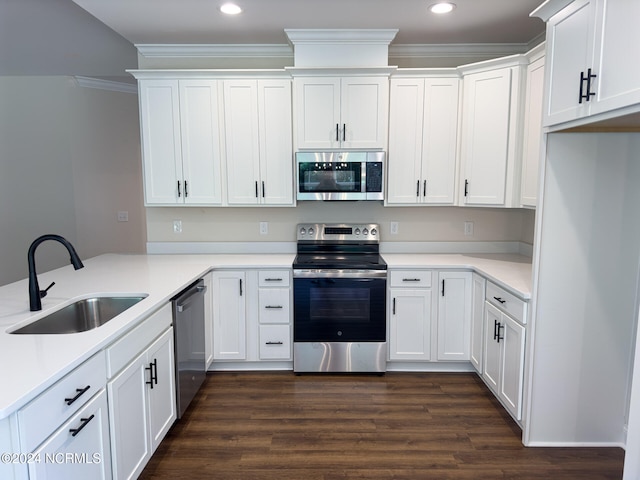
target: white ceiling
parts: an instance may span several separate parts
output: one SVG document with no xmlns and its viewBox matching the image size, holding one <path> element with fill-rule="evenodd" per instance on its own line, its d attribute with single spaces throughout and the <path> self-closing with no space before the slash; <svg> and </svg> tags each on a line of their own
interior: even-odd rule
<svg viewBox="0 0 640 480">
<path fill-rule="evenodd" d="M 224 0 L 72 0 L 77 4 L 133 44 L 287 44 L 287 38 L 283 29 L 337 29 L 382 28 L 400 30 L 391 45 L 428 44 L 528 44 L 544 33 L 544 24 L 540 19 L 528 17 L 531 13 L 543 0 L 453 0 L 458 7 L 448 16 L 436 16 L 427 12 L 427 6 L 439 0 L 236 0 L 244 11 L 238 16 L 225 16 L 217 10 Z"/>
</svg>

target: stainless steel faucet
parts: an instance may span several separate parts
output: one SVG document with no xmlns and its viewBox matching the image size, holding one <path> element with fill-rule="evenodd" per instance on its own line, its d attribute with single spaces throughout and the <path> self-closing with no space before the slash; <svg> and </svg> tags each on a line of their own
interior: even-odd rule
<svg viewBox="0 0 640 480">
<path fill-rule="evenodd" d="M 39 287 L 35 265 L 35 252 L 37 247 L 43 242 L 49 240 L 54 240 L 64 245 L 70 255 L 70 261 L 76 271 L 84 266 L 77 253 L 71 243 L 63 237 L 55 234 L 48 234 L 39 237 L 33 241 L 28 251 L 29 287 L 30 311 L 38 311 L 42 309 L 41 300 L 47 293 L 47 292 L 56 282 L 52 282 L 45 290 L 40 290 Z"/>
</svg>

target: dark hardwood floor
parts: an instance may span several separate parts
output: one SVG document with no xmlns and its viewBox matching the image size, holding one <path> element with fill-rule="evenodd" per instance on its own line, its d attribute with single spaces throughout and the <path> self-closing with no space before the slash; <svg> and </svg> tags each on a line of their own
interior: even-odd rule
<svg viewBox="0 0 640 480">
<path fill-rule="evenodd" d="M 388 373 L 384 376 L 342 375 L 295 375 L 290 372 L 210 373 L 203 387 L 183 418 L 176 423 L 156 452 L 140 478 L 145 479 L 296 480 L 385 479 L 530 479 L 571 480 L 621 479 L 624 451 L 617 448 L 526 448 L 522 446 L 520 429 L 475 374 L 421 373 Z"/>
</svg>

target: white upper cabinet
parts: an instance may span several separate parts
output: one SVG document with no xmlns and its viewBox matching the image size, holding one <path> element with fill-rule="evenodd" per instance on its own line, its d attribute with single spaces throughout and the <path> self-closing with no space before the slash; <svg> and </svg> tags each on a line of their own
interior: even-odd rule
<svg viewBox="0 0 640 480">
<path fill-rule="evenodd" d="M 544 86 L 544 72 L 545 58 L 542 56 L 533 60 L 527 67 L 527 78 L 524 111 L 524 125 L 522 155 L 522 175 L 520 195 L 520 204 L 525 207 L 535 207 L 537 203 L 539 164 L 542 151 L 542 117 Z"/>
<path fill-rule="evenodd" d="M 459 77 L 435 78 L 405 77 L 391 79 L 387 199 L 386 205 L 437 204 L 454 204 L 458 118 Z"/>
<path fill-rule="evenodd" d="M 512 66 L 495 66 L 476 71 L 465 72 L 463 79 L 464 86 L 462 112 L 461 155 L 460 204 L 467 205 L 519 207 L 520 168 L 518 155 L 520 114 L 519 109 L 523 78 L 522 69 L 523 58 L 517 57 Z"/>
<path fill-rule="evenodd" d="M 544 106 L 544 126 L 550 126 L 576 120 L 640 103 L 640 64 L 636 61 L 640 56 L 640 30 L 636 26 L 640 13 L 640 2 L 626 0 L 576 0 L 565 7 L 566 2 L 548 2 L 533 13 L 547 22 L 547 95 Z"/>
<path fill-rule="evenodd" d="M 301 76 L 294 79 L 296 124 L 296 141 L 298 149 L 385 149 L 387 141 L 389 80 L 387 76 L 311 77 Z"/>
<path fill-rule="evenodd" d="M 220 142 L 218 92 L 218 81 L 208 80 L 143 79 L 139 82 L 142 147 L 146 205 L 218 205 L 222 202 L 220 170 Z"/>
<path fill-rule="evenodd" d="M 293 205 L 293 163 L 291 109 L 291 81 L 287 79 L 255 79 L 237 80 L 224 80 L 225 134 L 227 186 L 227 196 L 229 205 Z"/>
</svg>

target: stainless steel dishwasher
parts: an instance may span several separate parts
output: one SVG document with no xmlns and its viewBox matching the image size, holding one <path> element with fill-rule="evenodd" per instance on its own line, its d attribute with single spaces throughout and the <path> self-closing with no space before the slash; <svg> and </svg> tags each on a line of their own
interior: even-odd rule
<svg viewBox="0 0 640 480">
<path fill-rule="evenodd" d="M 206 287 L 201 278 L 172 299 L 173 311 L 176 384 L 177 417 L 181 418 L 202 384 L 206 376 L 205 367 L 205 308 L 204 304 Z"/>
</svg>

